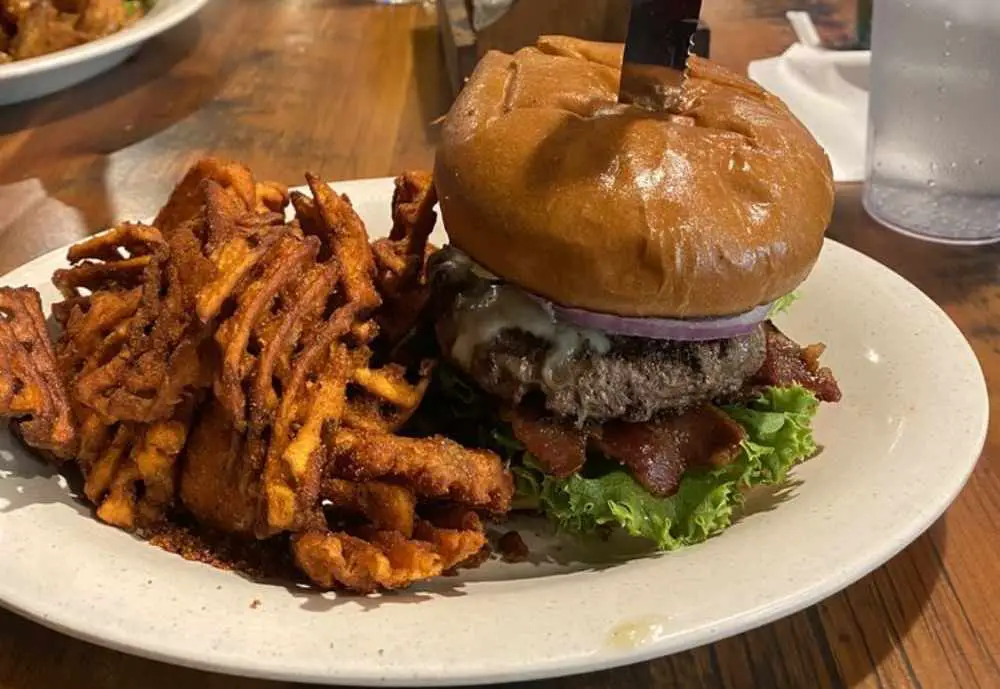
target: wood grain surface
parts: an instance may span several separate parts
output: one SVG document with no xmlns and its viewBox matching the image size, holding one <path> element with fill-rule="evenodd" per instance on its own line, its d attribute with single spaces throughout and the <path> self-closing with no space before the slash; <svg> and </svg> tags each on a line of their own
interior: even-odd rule
<svg viewBox="0 0 1000 689">
<path fill-rule="evenodd" d="M 369 2 L 326 0 L 215 0 L 198 16 L 152 42 L 120 69 L 58 95 L 0 111 L 0 273 L 119 218 L 151 215 L 187 164 L 206 152 L 242 159 L 261 176 L 298 184 L 305 169 L 316 170 L 329 179 L 380 176 L 431 164 L 435 139 L 433 120 L 447 110 L 449 94 L 431 8 L 419 5 L 379 7 Z M 877 571 L 841 593 L 797 615 L 740 636 L 668 658 L 621 669 L 532 685 L 548 689 L 743 688 L 989 689 L 1000 686 L 1000 548 L 996 548 L 1000 524 L 1000 427 L 994 422 L 983 457 L 967 487 L 947 514 L 914 544 Z M 840 188 L 831 235 L 871 255 L 910 279 L 947 310 L 974 345 L 992 389 L 1000 383 L 1000 248 L 961 249 L 925 244 L 884 231 L 863 214 L 856 185 Z M 0 689 L 183 687 L 269 689 L 280 685 L 186 670 L 128 656 L 70 639 L 0 611 Z M 741 71 L 750 59 L 777 53 L 793 40 L 781 17 L 787 9 L 809 9 L 831 41 L 849 39 L 853 3 L 833 0 L 705 0 L 715 58 Z"/>
</svg>

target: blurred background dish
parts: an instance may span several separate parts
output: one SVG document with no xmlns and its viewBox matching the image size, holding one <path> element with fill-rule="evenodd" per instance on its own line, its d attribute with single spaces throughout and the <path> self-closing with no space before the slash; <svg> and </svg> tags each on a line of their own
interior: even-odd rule
<svg viewBox="0 0 1000 689">
<path fill-rule="evenodd" d="M 0 64 L 41 56 L 93 41 L 121 30 L 141 19 L 154 4 L 153 0 L 3 0 L 0 4 Z"/>
<path fill-rule="evenodd" d="M 39 4 L 24 12 L 16 12 L 15 8 L 29 3 L 3 0 L 4 43 L 0 47 L 0 105 L 22 102 L 61 90 L 97 75 L 119 64 L 135 52 L 148 39 L 174 26 L 198 11 L 208 0 L 159 0 L 153 3 L 129 2 L 114 5 L 120 12 L 105 12 L 106 6 L 95 1 L 93 13 L 58 13 L 55 4 Z"/>
</svg>

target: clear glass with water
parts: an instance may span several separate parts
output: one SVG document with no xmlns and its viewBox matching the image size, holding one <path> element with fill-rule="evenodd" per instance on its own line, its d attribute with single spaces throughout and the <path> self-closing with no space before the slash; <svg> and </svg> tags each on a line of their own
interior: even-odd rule
<svg viewBox="0 0 1000 689">
<path fill-rule="evenodd" d="M 863 199 L 866 210 L 879 222 L 899 231 L 942 242 L 972 244 L 1000 241 L 1000 0 L 875 0 L 872 27 L 872 53 L 867 163 L 868 173 Z"/>
</svg>

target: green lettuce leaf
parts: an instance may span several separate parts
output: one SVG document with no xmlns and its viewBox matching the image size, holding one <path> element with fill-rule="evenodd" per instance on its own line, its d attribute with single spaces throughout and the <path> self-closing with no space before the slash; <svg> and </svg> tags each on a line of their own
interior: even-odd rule
<svg viewBox="0 0 1000 689">
<path fill-rule="evenodd" d="M 130 17 L 139 12 L 146 9 L 145 3 L 141 0 L 123 0 L 123 3 L 126 14 L 126 16 Z"/>
<path fill-rule="evenodd" d="M 782 483 L 792 466 L 816 451 L 809 424 L 819 404 L 813 394 L 800 387 L 769 388 L 749 405 L 724 407 L 725 411 L 744 427 L 748 435 L 736 460 L 725 467 L 712 470 L 691 469 L 685 473 L 675 494 L 667 498 L 658 498 L 650 494 L 624 470 L 615 469 L 601 476 L 591 478 L 578 475 L 563 479 L 542 475 L 526 451 L 514 471 L 521 504 L 535 505 L 563 529 L 571 532 L 588 533 L 610 525 L 620 527 L 631 535 L 651 540 L 659 549 L 670 550 L 702 541 L 730 526 L 735 508 L 742 502 L 743 488 Z M 504 444 L 517 443 L 508 436 Z"/>
<path fill-rule="evenodd" d="M 588 533 L 617 526 L 666 550 L 700 542 L 728 527 L 747 487 L 783 483 L 791 466 L 816 453 L 810 425 L 819 403 L 813 394 L 801 387 L 769 388 L 748 404 L 722 407 L 748 434 L 735 461 L 719 469 L 689 469 L 684 475 L 675 494 L 667 498 L 654 497 L 615 463 L 607 462 L 603 471 L 561 479 L 545 475 L 532 457 L 513 436 L 509 426 L 497 416 L 494 403 L 460 373 L 447 366 L 440 367 L 412 427 L 413 433 L 444 433 L 464 444 L 491 449 L 507 461 L 516 481 L 515 509 L 538 509 L 566 531 Z M 590 460 L 587 469 L 603 463 Z"/>
<path fill-rule="evenodd" d="M 773 304 L 768 313 L 768 318 L 773 318 L 789 309 L 792 304 L 800 298 L 797 292 L 791 292 L 777 299 Z"/>
</svg>

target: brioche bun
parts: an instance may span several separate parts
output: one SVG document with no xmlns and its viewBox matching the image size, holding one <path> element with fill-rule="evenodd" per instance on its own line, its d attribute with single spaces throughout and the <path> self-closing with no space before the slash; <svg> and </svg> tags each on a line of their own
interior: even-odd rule
<svg viewBox="0 0 1000 689">
<path fill-rule="evenodd" d="M 654 112 L 616 103 L 623 46 L 546 36 L 513 56 L 493 51 L 484 57 L 445 119 L 434 175 L 449 241 L 496 275 L 561 305 L 626 316 L 703 317 L 740 313 L 789 293 L 807 276 L 818 256 L 833 207 L 834 191 L 830 164 L 823 150 L 780 100 L 751 81 L 706 60 L 691 57 L 688 80 L 671 112 Z"/>
</svg>

